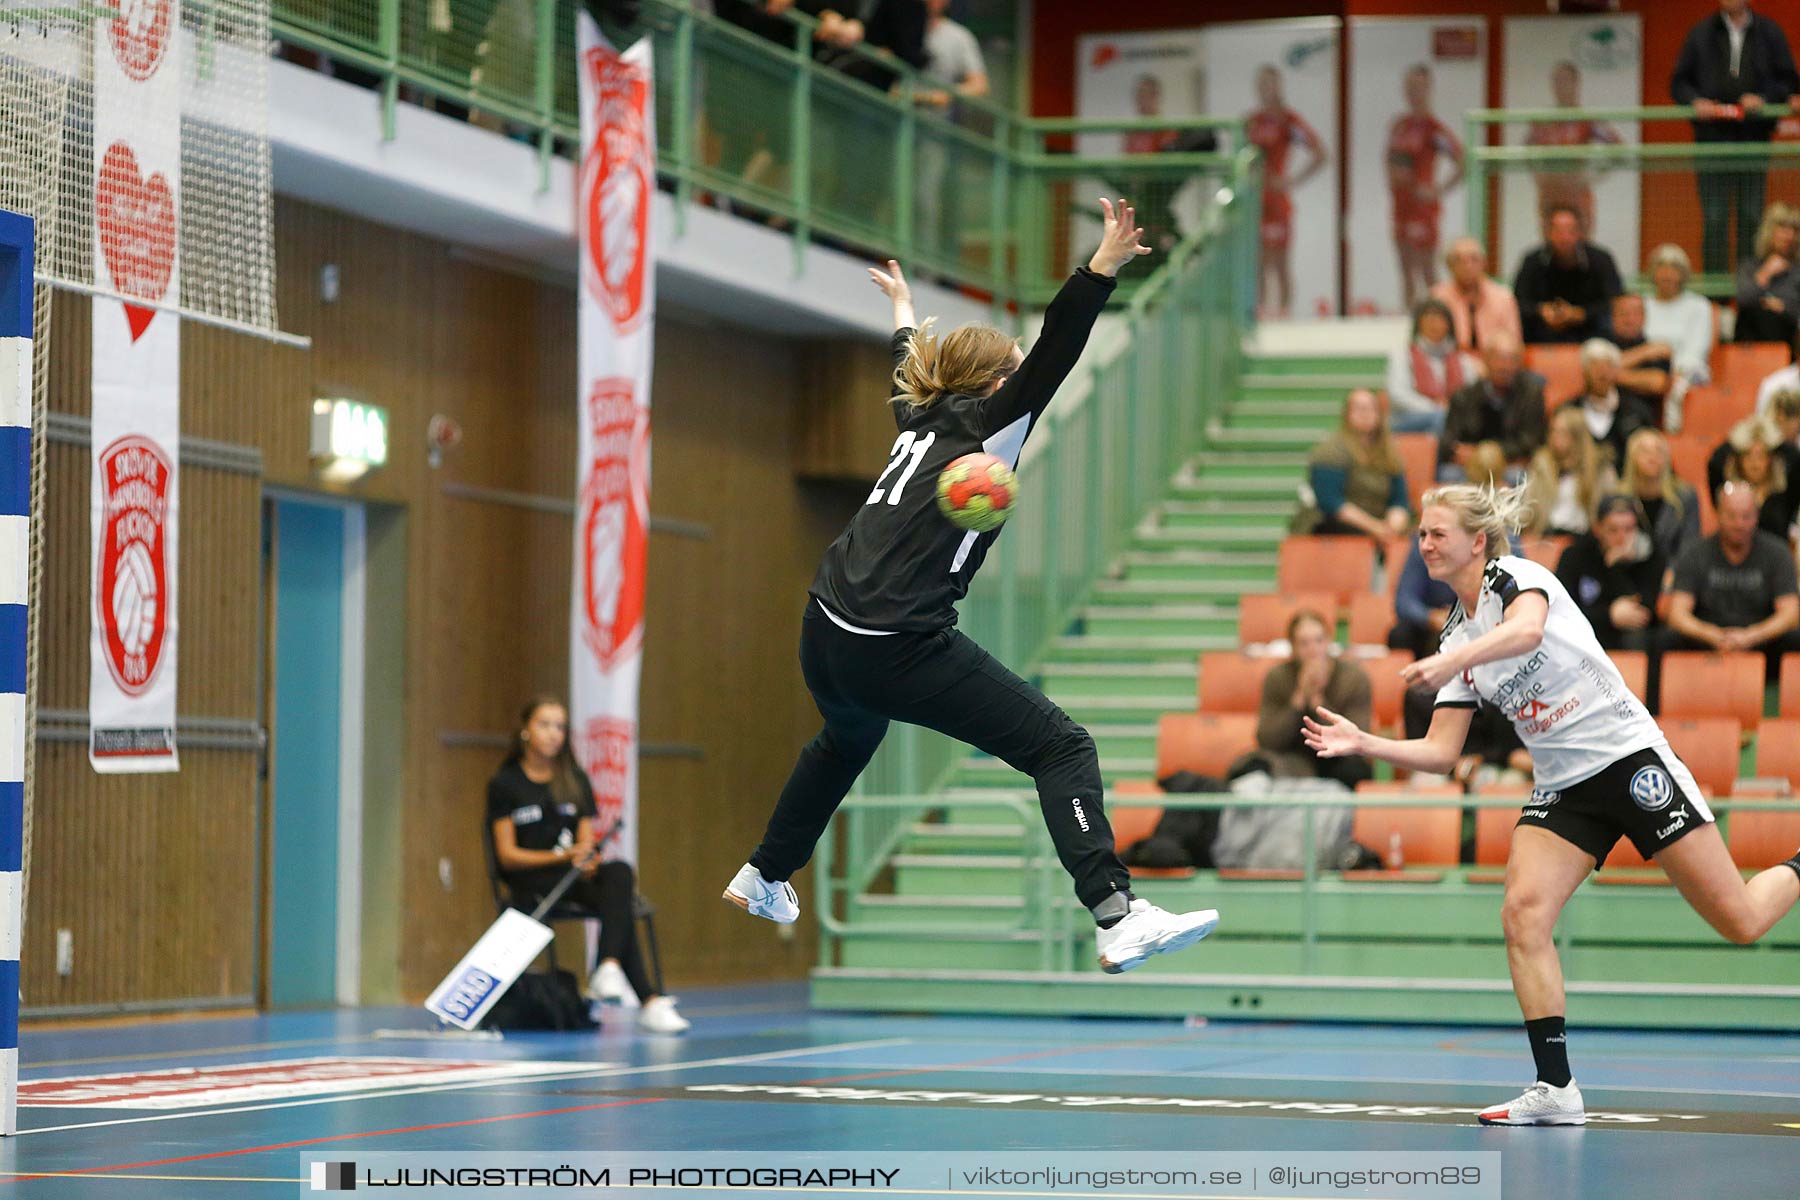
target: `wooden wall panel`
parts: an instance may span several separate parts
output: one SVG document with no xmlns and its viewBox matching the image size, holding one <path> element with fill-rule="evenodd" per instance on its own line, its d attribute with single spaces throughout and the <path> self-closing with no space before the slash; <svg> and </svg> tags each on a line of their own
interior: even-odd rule
<svg viewBox="0 0 1800 1200">
<path fill-rule="evenodd" d="M 886 346 L 858 343 L 811 343 L 805 356 L 795 415 L 796 469 L 804 478 L 872 484 L 884 466 L 896 429 L 891 409 L 884 401 L 890 393 L 891 354 Z"/>
<path fill-rule="evenodd" d="M 405 590 L 369 598 L 403 613 L 405 677 L 399 774 L 381 794 L 404 797 L 398 856 L 401 993 L 421 999 L 492 917 L 477 829 L 499 745 L 446 744 L 445 734 L 508 735 L 524 697 L 566 688 L 570 517 L 446 492 L 447 485 L 570 498 L 575 474 L 575 315 L 572 291 L 469 261 L 442 244 L 285 199 L 276 208 L 282 326 L 315 339 L 304 352 L 187 325 L 183 345 L 183 435 L 258 448 L 267 485 L 360 497 L 405 509 Z M 651 540 L 642 738 L 700 747 L 702 759 L 648 758 L 641 766 L 640 868 L 644 889 L 658 904 L 665 965 L 672 983 L 800 975 L 811 962 L 810 918 L 791 942 L 724 909 L 717 892 L 751 849 L 797 751 L 818 725 L 794 655 L 806 588 L 819 554 L 866 492 L 796 482 L 796 397 L 811 348 L 759 335 L 665 319 L 658 324 L 651 510 L 707 529 L 705 540 L 657 530 Z M 260 860 L 255 754 L 183 748 L 181 774 L 100 779 L 75 743 L 43 744 L 26 947 L 26 1003 L 37 1009 L 211 999 L 256 991 L 254 876 Z M 192 467 L 183 471 L 180 709 L 183 716 L 258 717 L 261 486 L 255 479 Z M 84 710 L 87 692 L 87 449 L 62 444 L 50 450 L 48 581 L 42 613 L 45 706 Z M 346 395 L 388 408 L 390 463 L 348 488 L 321 485 L 307 460 L 307 416 L 314 395 Z M 59 294 L 51 343 L 53 412 L 88 413 L 87 303 Z M 434 413 L 459 421 L 465 440 L 437 469 L 427 465 L 425 430 Z M 76 932 L 76 971 L 65 981 L 50 972 L 56 928 Z M 318 285 L 325 264 L 337 267 L 340 293 L 326 304 Z"/>
</svg>

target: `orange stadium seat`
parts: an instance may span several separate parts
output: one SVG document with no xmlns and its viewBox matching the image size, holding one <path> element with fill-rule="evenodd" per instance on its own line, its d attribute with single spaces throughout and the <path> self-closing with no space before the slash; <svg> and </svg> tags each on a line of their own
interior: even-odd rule
<svg viewBox="0 0 1800 1200">
<path fill-rule="evenodd" d="M 1198 711 L 1205 713 L 1225 713 L 1256 714 L 1259 709 L 1264 678 L 1272 667 L 1281 660 L 1273 658 L 1253 658 L 1234 651 L 1210 651 L 1200 654 L 1198 668 Z"/>
<path fill-rule="evenodd" d="M 1335 638 L 1338 602 L 1335 593 L 1330 590 L 1295 594 L 1251 593 L 1240 595 L 1239 602 L 1238 632 L 1240 645 L 1264 643 L 1287 637 L 1288 623 L 1298 611 L 1311 610 L 1324 618 L 1330 635 Z"/>
<path fill-rule="evenodd" d="M 1710 438 L 1685 431 L 1678 435 L 1670 436 L 1666 439 L 1669 449 L 1671 468 L 1677 477 L 1703 493 L 1707 487 L 1706 463 L 1722 438 Z"/>
<path fill-rule="evenodd" d="M 1459 861 L 1462 818 L 1460 807 L 1412 808 L 1357 808 L 1352 829 L 1352 839 L 1388 860 L 1395 834 L 1399 834 L 1399 848 L 1405 866 L 1453 866 Z M 1365 783 L 1357 788 L 1359 794 L 1381 793 L 1396 794 L 1393 784 L 1383 784 L 1371 789 Z M 1439 794 L 1439 789 L 1434 788 L 1420 792 L 1401 789 L 1398 793 L 1410 796 Z M 1460 789 L 1450 788 L 1448 795 L 1461 797 Z"/>
<path fill-rule="evenodd" d="M 1646 652 L 1639 651 L 1615 650 L 1607 652 L 1609 657 L 1620 672 L 1629 690 L 1642 702 L 1648 703 L 1647 693 L 1648 675 L 1648 656 Z"/>
<path fill-rule="evenodd" d="M 1520 794 L 1521 807 L 1512 808 L 1482 808 L 1476 810 L 1475 863 L 1481 866 L 1504 866 L 1508 860 L 1512 833 L 1522 811 L 1526 794 Z M 1498 798 L 1503 793 L 1483 792 L 1483 798 Z"/>
<path fill-rule="evenodd" d="M 1764 720 L 1759 729 L 1755 759 L 1755 776 L 1765 778 L 1785 778 L 1796 790 L 1800 790 L 1800 717 Z"/>
<path fill-rule="evenodd" d="M 1764 656 L 1755 652 L 1673 651 L 1662 656 L 1660 714 L 1664 717 L 1733 717 L 1746 731 L 1753 731 L 1762 719 L 1765 666 Z"/>
<path fill-rule="evenodd" d="M 1386 594 L 1391 598 L 1395 591 L 1409 557 L 1412 546 L 1417 539 L 1411 537 L 1389 541 L 1382 552 Z"/>
<path fill-rule="evenodd" d="M 1800 805 L 1792 811 L 1742 811 L 1730 813 L 1726 819 L 1726 843 L 1733 859 L 1739 868 L 1754 870 L 1766 869 L 1790 858 L 1800 844 Z"/>
<path fill-rule="evenodd" d="M 1386 645 L 1388 634 L 1397 621 L 1392 595 L 1387 593 L 1359 593 L 1351 597 L 1348 614 L 1348 640 L 1351 645 Z"/>
<path fill-rule="evenodd" d="M 1545 396 L 1546 416 L 1552 413 L 1559 407 L 1583 392 L 1584 384 L 1579 362 L 1579 346 L 1559 344 L 1528 345 L 1525 349 L 1525 366 L 1546 379 Z"/>
<path fill-rule="evenodd" d="M 1717 445 L 1737 422 L 1752 413 L 1755 407 L 1756 385 L 1752 383 L 1746 387 L 1695 386 L 1689 390 L 1683 405 L 1682 435 Z M 1697 481 L 1695 487 L 1703 486 Z"/>
<path fill-rule="evenodd" d="M 1401 726 L 1405 686 L 1400 676 L 1401 669 L 1413 660 L 1409 651 L 1390 651 L 1386 656 L 1361 662 L 1371 679 L 1373 724 L 1377 729 L 1394 730 Z"/>
<path fill-rule="evenodd" d="M 1789 365 L 1792 355 L 1787 344 L 1774 342 L 1770 343 L 1728 343 L 1715 346 L 1711 364 L 1714 385 L 1733 393 L 1747 393 L 1752 407 L 1757 390 L 1767 376 Z"/>
<path fill-rule="evenodd" d="M 1800 718 L 1800 653 L 1790 653 L 1783 656 L 1780 665 L 1779 712 L 1782 717 Z"/>
<path fill-rule="evenodd" d="M 1416 515 L 1422 495 L 1435 481 L 1439 447 L 1439 439 L 1434 435 L 1427 433 L 1394 434 L 1393 440 L 1403 464 L 1410 503 Z"/>
<path fill-rule="evenodd" d="M 1723 717 L 1665 718 L 1660 722 L 1673 750 L 1703 787 L 1710 788 L 1716 794 L 1728 794 L 1738 774 L 1742 727 L 1736 720 Z"/>
<path fill-rule="evenodd" d="M 1116 851 L 1122 852 L 1149 837 L 1154 830 L 1164 811 L 1161 806 L 1132 805 L 1108 802 L 1104 808 L 1113 832 Z M 1120 789 L 1115 786 L 1112 791 L 1114 801 L 1120 799 Z"/>
<path fill-rule="evenodd" d="M 1160 717 L 1156 761 L 1156 777 L 1161 779 L 1176 771 L 1186 771 L 1223 778 L 1232 760 L 1255 746 L 1256 716 L 1246 713 L 1174 713 Z"/>
<path fill-rule="evenodd" d="M 1281 543 L 1278 561 L 1278 591 L 1289 595 L 1320 591 L 1332 593 L 1340 605 L 1347 604 L 1353 595 L 1369 590 L 1373 578 L 1375 544 L 1370 538 L 1359 536 L 1290 536 Z"/>
<path fill-rule="evenodd" d="M 1522 556 L 1554 573 L 1564 551 L 1573 539 L 1563 535 L 1525 539 L 1521 551 Z"/>
</svg>

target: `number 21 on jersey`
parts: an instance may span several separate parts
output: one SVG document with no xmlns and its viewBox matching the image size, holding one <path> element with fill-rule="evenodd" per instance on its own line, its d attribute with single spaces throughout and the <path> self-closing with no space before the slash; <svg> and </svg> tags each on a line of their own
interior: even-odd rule
<svg viewBox="0 0 1800 1200">
<path fill-rule="evenodd" d="M 903 490 L 918 468 L 935 440 L 936 431 L 928 432 L 922 438 L 909 430 L 900 433 L 890 452 L 892 457 L 866 502 L 868 506 L 881 502 L 885 497 L 888 504 L 895 507 L 899 504 Z M 905 462 L 905 468 L 888 491 L 884 487 L 885 482 Z"/>
</svg>

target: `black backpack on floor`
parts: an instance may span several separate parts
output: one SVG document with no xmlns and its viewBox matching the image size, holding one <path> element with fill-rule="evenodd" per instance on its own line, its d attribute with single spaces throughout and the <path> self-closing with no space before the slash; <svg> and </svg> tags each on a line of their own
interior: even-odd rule
<svg viewBox="0 0 1800 1200">
<path fill-rule="evenodd" d="M 511 987 L 492 1007 L 482 1023 L 484 1028 L 519 1031 L 583 1031 L 596 1029 L 599 1025 L 590 1014 L 589 1002 L 582 997 L 574 975 L 566 970 L 559 969 L 541 973 L 529 972 L 521 974 Z"/>
</svg>

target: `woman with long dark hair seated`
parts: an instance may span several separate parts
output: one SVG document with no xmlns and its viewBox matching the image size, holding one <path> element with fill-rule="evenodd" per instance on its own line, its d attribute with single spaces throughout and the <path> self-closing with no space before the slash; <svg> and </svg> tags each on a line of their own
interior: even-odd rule
<svg viewBox="0 0 1800 1200">
<path fill-rule="evenodd" d="M 633 908 L 635 874 L 629 862 L 601 861 L 597 812 L 591 785 L 569 748 L 567 708 L 555 697 L 539 696 L 522 708 L 517 739 L 488 785 L 487 811 L 498 868 L 516 906 L 529 909 L 556 886 L 572 865 L 581 867 L 582 876 L 566 894 L 568 900 L 600 915 L 599 963 L 590 981 L 590 994 L 598 999 L 640 1009 L 637 1026 L 649 1032 L 680 1033 L 691 1025 L 676 1010 L 673 997 L 658 994 L 650 980 L 636 938 Z"/>
</svg>

